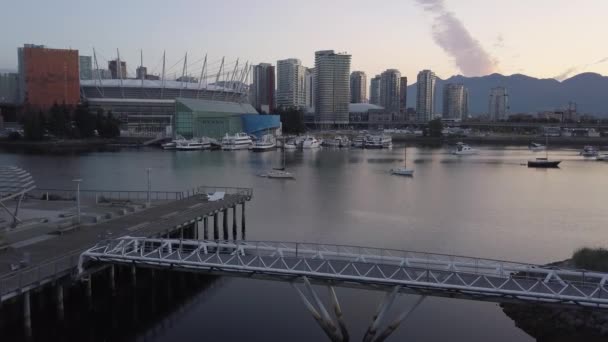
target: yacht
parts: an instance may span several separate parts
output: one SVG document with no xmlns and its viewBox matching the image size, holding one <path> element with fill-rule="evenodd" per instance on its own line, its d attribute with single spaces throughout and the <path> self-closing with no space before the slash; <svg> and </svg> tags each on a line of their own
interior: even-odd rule
<svg viewBox="0 0 608 342">
<path fill-rule="evenodd" d="M 274 136 L 270 134 L 266 135 L 264 135 L 261 139 L 255 142 L 251 148 L 252 152 L 259 152 L 270 151 L 276 149 L 276 140 Z"/>
<path fill-rule="evenodd" d="M 194 139 L 187 140 L 183 140 L 177 143 L 176 148 L 177 150 L 186 151 L 197 150 L 201 150 L 210 148 L 210 142 L 205 138 L 192 138 Z"/>
<path fill-rule="evenodd" d="M 538 143 L 532 142 L 531 142 L 528 148 L 532 151 L 535 152 L 542 151 L 546 150 L 546 146 Z"/>
<path fill-rule="evenodd" d="M 166 150 L 172 150 L 177 148 L 178 143 L 179 143 L 185 140 L 186 139 L 179 135 L 177 135 L 172 141 L 165 143 L 161 144 L 161 147 Z"/>
<path fill-rule="evenodd" d="M 223 150 L 234 150 L 247 149 L 252 146 L 253 142 L 250 136 L 245 133 L 241 132 L 232 136 L 227 134 L 223 137 L 221 145 Z"/>
<path fill-rule="evenodd" d="M 377 149 L 388 148 L 392 147 L 392 140 L 391 136 L 387 135 L 373 135 L 366 137 L 365 144 L 366 145 L 364 145 L 366 149 Z"/>
<path fill-rule="evenodd" d="M 293 150 L 297 149 L 298 147 L 298 145 L 295 139 L 294 139 L 287 141 L 284 145 L 284 149 Z"/>
<path fill-rule="evenodd" d="M 527 164 L 529 168 L 558 168 L 560 163 L 561 163 L 561 160 L 549 160 L 548 155 L 548 148 L 549 144 L 548 135 L 546 135 L 546 142 L 545 146 L 548 146 L 545 150 L 545 157 L 543 158 L 537 158 L 533 160 L 529 160 Z"/>
<path fill-rule="evenodd" d="M 366 137 L 362 135 L 359 135 L 353 139 L 352 144 L 353 147 L 364 148 L 365 144 L 365 141 Z"/>
<path fill-rule="evenodd" d="M 337 136 L 337 137 L 330 139 L 324 140 L 323 142 L 323 146 L 331 147 L 335 147 L 339 148 L 346 147 L 350 146 L 350 140 L 346 137 Z"/>
<path fill-rule="evenodd" d="M 303 141 L 302 144 L 302 148 L 305 149 L 310 149 L 319 148 L 321 144 L 321 142 L 314 137 L 312 136 L 306 136 Z"/>
<path fill-rule="evenodd" d="M 452 154 L 457 155 L 473 155 L 478 153 L 478 151 L 468 145 L 461 142 L 459 142 L 455 151 L 452 152 Z"/>
<path fill-rule="evenodd" d="M 583 150 L 579 153 L 584 157 L 595 157 L 597 156 L 599 152 L 595 147 L 591 146 L 584 146 Z"/>
</svg>

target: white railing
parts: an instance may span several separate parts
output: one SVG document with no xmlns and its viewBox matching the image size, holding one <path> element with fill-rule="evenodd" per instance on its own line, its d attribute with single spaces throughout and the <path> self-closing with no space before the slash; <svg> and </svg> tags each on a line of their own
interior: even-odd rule
<svg viewBox="0 0 608 342">
<path fill-rule="evenodd" d="M 163 239 L 153 239 L 127 237 L 103 242 L 83 253 L 80 266 L 81 272 L 87 260 L 117 263 L 139 263 L 145 266 L 197 269 L 204 272 L 251 276 L 263 275 L 279 279 L 305 277 L 322 281 L 355 285 L 374 288 L 379 285 L 402 286 L 404 290 L 424 290 L 436 296 L 453 296 L 476 300 L 548 303 L 567 306 L 581 306 L 608 309 L 608 274 L 582 270 L 566 269 L 505 261 L 439 254 L 354 246 L 286 242 L 210 241 Z"/>
</svg>

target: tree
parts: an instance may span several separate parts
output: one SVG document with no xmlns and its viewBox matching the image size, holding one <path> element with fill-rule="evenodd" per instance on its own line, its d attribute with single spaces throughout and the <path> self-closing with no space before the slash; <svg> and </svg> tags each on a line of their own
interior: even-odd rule
<svg viewBox="0 0 608 342">
<path fill-rule="evenodd" d="M 432 119 L 428 124 L 428 135 L 432 137 L 442 137 L 443 124 L 441 120 L 442 119 Z"/>
<path fill-rule="evenodd" d="M 120 136 L 120 121 L 114 118 L 113 114 L 110 110 L 106 116 L 103 115 L 103 111 L 101 109 L 97 114 L 96 126 L 99 136 L 105 138 L 114 138 Z"/>
<path fill-rule="evenodd" d="M 94 136 L 94 132 L 96 128 L 97 122 L 95 117 L 90 112 L 87 105 L 79 105 L 74 112 L 74 120 L 75 124 L 78 134 L 81 138 L 88 138 Z"/>
<path fill-rule="evenodd" d="M 67 107 L 64 103 L 60 106 L 56 103 L 54 103 L 50 110 L 49 115 L 49 131 L 53 134 L 58 137 L 66 137 L 69 130 L 68 125 L 70 120 L 69 117 L 69 112 Z"/>
<path fill-rule="evenodd" d="M 44 115 L 41 110 L 39 113 L 31 112 L 27 113 L 23 122 L 24 134 L 26 139 L 31 140 L 41 140 L 44 138 L 45 130 L 45 122 Z"/>
<path fill-rule="evenodd" d="M 294 107 L 281 107 L 276 110 L 280 116 L 281 124 L 282 122 L 282 129 L 284 133 L 293 134 L 305 133 L 304 115 L 304 110 Z"/>
</svg>

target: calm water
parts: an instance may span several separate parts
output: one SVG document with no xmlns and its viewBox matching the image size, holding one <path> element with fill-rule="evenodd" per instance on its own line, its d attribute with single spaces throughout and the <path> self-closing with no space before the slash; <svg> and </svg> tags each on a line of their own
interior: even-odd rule
<svg viewBox="0 0 608 342">
<path fill-rule="evenodd" d="M 552 157 L 563 159 L 562 168 L 553 170 L 534 170 L 521 165 L 534 154 L 522 148 L 482 148 L 479 156 L 458 157 L 449 155 L 447 149 L 408 148 L 408 164 L 416 170 L 413 179 L 389 175 L 388 169 L 402 164 L 404 149 L 398 147 L 391 150 L 327 150 L 286 152 L 287 168 L 297 176 L 296 181 L 283 181 L 261 178 L 255 175 L 280 165 L 281 151 L 257 154 L 246 151 L 230 152 L 172 152 L 153 149 L 63 156 L 32 155 L 1 153 L 0 164 L 14 164 L 31 171 L 39 187 L 72 187 L 72 178 L 83 178 L 83 188 L 144 189 L 146 184 L 145 168 L 152 168 L 153 190 L 171 190 L 206 184 L 254 187 L 254 197 L 247 209 L 247 239 L 252 240 L 281 240 L 349 244 L 426 251 L 538 263 L 545 263 L 565 259 L 578 247 L 605 243 L 608 213 L 605 209 L 608 164 L 583 160 L 574 149 L 551 152 Z M 325 339 L 324 335 L 288 283 L 221 278 L 221 286 L 215 286 L 212 293 L 202 293 L 188 310 L 178 316 L 170 327 L 148 341 L 194 341 L 206 336 L 210 340 L 309 341 Z M 516 327 L 497 305 L 459 300 L 428 298 L 395 333 L 392 340 L 439 341 L 530 341 L 534 339 Z M 381 293 L 347 289 L 337 289 L 352 336 L 362 336 L 381 297 Z M 414 297 L 403 296 L 400 300 L 401 307 L 414 301 Z"/>
</svg>

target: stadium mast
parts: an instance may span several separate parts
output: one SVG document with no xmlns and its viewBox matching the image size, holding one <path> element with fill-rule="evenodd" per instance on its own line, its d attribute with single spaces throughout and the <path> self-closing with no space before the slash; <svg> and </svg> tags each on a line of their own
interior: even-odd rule
<svg viewBox="0 0 608 342">
<path fill-rule="evenodd" d="M 165 83 L 165 57 L 166 51 L 163 51 L 163 55 L 162 72 L 161 88 L 161 92 L 160 97 L 162 100 L 164 91 Z"/>
<path fill-rule="evenodd" d="M 202 83 L 204 78 L 206 78 L 207 57 L 207 54 L 205 54 L 203 65 L 201 71 L 201 73 L 198 85 L 197 96 L 197 100 L 199 97 L 200 91 Z"/>
</svg>

